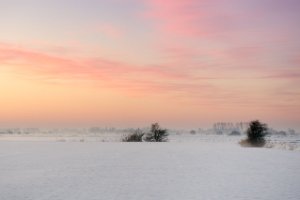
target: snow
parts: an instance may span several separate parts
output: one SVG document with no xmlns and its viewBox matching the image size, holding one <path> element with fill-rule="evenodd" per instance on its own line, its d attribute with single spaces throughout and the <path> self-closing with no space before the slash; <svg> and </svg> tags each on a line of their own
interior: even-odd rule
<svg viewBox="0 0 300 200">
<path fill-rule="evenodd" d="M 300 196 L 300 151 L 289 151 L 270 148 L 243 148 L 238 145 L 236 139 L 220 140 L 207 139 L 194 141 L 188 137 L 184 139 L 166 143 L 131 143 L 90 141 L 80 142 L 69 141 L 63 142 L 39 140 L 32 141 L 28 140 L 0 140 L 0 200 L 67 200 L 132 199 L 155 200 L 159 199 L 172 200 L 207 199 L 211 200 L 228 199 L 243 199 L 298 200 Z"/>
</svg>

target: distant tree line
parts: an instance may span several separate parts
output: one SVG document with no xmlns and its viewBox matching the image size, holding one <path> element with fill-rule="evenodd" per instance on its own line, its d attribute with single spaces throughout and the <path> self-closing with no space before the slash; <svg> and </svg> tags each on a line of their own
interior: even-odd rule
<svg viewBox="0 0 300 200">
<path fill-rule="evenodd" d="M 224 122 L 218 122 L 213 124 L 213 128 L 216 132 L 219 131 L 234 131 L 232 130 L 244 131 L 249 126 L 249 122 L 240 122 L 236 123 Z"/>
</svg>

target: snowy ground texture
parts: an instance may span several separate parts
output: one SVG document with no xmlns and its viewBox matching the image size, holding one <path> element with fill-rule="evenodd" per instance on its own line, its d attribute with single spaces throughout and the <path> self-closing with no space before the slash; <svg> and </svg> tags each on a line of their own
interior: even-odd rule
<svg viewBox="0 0 300 200">
<path fill-rule="evenodd" d="M 217 139 L 195 140 L 191 137 L 183 141 L 173 141 L 166 143 L 131 143 L 88 141 L 83 142 L 77 141 L 69 141 L 63 142 L 38 140 L 34 141 L 0 139 L 0 200 L 7 200 L 127 200 L 200 200 L 230 200 L 238 199 L 245 200 L 300 200 L 300 151 L 292 151 L 273 148 L 244 148 L 239 146 L 236 139 Z"/>
</svg>

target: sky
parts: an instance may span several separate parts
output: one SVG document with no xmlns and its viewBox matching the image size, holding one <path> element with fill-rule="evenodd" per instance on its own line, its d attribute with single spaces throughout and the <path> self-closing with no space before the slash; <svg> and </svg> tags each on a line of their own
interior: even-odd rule
<svg viewBox="0 0 300 200">
<path fill-rule="evenodd" d="M 300 1 L 296 0 L 109 0 L 0 0 L 0 127 L 18 126 L 31 127 L 52 126 L 75 127 L 96 126 L 134 127 L 145 126 L 153 122 L 158 122 L 165 127 L 183 128 L 190 127 L 209 127 L 215 122 L 237 122 L 258 119 L 276 128 L 300 128 Z"/>
</svg>

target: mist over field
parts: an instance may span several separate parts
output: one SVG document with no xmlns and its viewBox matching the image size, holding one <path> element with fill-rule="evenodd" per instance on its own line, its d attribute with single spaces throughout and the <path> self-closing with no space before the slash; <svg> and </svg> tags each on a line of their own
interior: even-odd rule
<svg viewBox="0 0 300 200">
<path fill-rule="evenodd" d="M 103 127 L 93 126 L 95 127 L 83 128 L 0 128 L 0 140 L 5 141 L 40 141 L 63 142 L 121 142 L 126 136 L 130 135 L 139 130 L 143 133 L 149 132 L 151 127 L 137 128 L 125 128 Z M 245 122 L 239 122 L 235 123 L 227 122 L 217 122 L 212 125 L 211 128 L 203 129 L 205 128 L 187 129 L 166 129 L 168 133 L 168 142 L 193 142 L 216 141 L 223 142 L 227 141 L 238 142 L 247 136 L 247 130 L 249 127 L 249 123 Z M 294 150 L 298 150 L 300 132 L 290 128 L 283 130 L 277 130 L 272 128 L 268 128 L 268 134 L 266 138 L 268 142 L 267 146 L 270 148 L 277 148 Z"/>
</svg>

